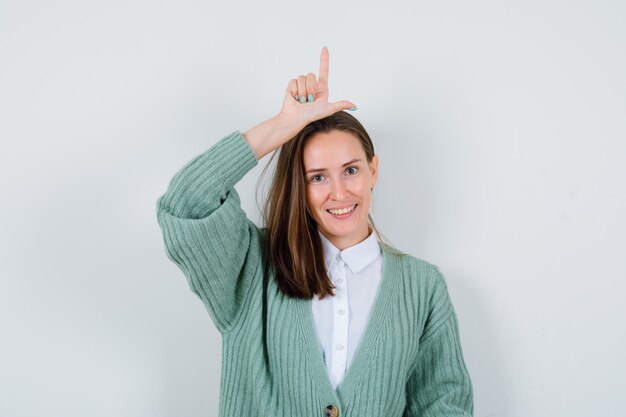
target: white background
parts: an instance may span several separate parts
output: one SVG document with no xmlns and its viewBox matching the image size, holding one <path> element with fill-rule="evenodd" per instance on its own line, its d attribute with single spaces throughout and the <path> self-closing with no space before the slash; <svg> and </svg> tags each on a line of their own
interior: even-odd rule
<svg viewBox="0 0 626 417">
<path fill-rule="evenodd" d="M 458 316 L 465 358 L 475 387 L 475 416 L 522 417 L 582 417 L 623 415 L 626 363 L 626 281 L 626 144 L 626 6 L 620 1 L 438 1 L 332 2 L 84 1 L 0 1 L 0 254 L 0 417 L 142 417 L 217 416 L 222 341 L 202 303 L 190 290 L 182 272 L 167 259 L 156 217 L 156 202 L 177 170 L 231 131 L 247 129 L 277 113 L 289 78 L 318 70 L 321 46 L 330 48 L 330 101 L 349 99 L 360 108 L 354 114 L 370 132 L 380 159 L 380 180 L 374 192 L 374 219 L 385 236 L 400 249 L 438 265 L 445 274 Z M 268 156 L 236 186 L 249 217 L 259 222 L 255 185 Z"/>
</svg>

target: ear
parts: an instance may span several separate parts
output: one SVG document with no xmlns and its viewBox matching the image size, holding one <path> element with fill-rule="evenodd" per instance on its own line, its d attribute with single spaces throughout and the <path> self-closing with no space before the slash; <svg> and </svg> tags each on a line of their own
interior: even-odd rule
<svg viewBox="0 0 626 417">
<path fill-rule="evenodd" d="M 378 175 L 378 162 L 379 164 L 378 156 L 376 153 L 372 158 L 372 160 L 370 164 L 370 169 L 372 173 L 372 187 L 374 187 L 377 181 Z"/>
</svg>

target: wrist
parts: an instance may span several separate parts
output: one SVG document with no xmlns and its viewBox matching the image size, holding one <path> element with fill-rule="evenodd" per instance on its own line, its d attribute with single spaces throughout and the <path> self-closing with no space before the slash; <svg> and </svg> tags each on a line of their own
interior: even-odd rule
<svg viewBox="0 0 626 417">
<path fill-rule="evenodd" d="M 266 155 L 277 149 L 297 134 L 303 128 L 300 125 L 287 115 L 279 114 L 264 121 L 249 129 L 242 134 L 244 138 L 249 144 L 258 160 L 262 159 Z"/>
<path fill-rule="evenodd" d="M 302 121 L 296 117 L 287 113 L 281 113 L 283 112 L 277 114 L 271 118 L 275 131 L 281 132 L 281 135 L 285 135 L 289 137 L 287 140 L 294 136 L 308 124 L 308 122 Z M 287 141 L 285 139 L 283 143 Z"/>
</svg>

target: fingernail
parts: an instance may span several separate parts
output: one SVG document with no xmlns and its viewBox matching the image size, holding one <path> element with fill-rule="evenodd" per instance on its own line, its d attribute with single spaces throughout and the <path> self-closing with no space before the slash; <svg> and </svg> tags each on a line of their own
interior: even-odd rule
<svg viewBox="0 0 626 417">
<path fill-rule="evenodd" d="M 296 95 L 295 98 L 297 100 L 299 100 L 299 95 Z"/>
<path fill-rule="evenodd" d="M 357 110 L 357 107 L 352 107 L 347 110 L 349 110 L 353 111 Z"/>
<path fill-rule="evenodd" d="M 300 101 L 303 105 L 306 101 L 306 97 L 302 96 L 300 99 Z"/>
<path fill-rule="evenodd" d="M 313 102 L 314 100 L 313 95 L 309 94 L 308 96 L 308 100 L 309 102 Z"/>
</svg>

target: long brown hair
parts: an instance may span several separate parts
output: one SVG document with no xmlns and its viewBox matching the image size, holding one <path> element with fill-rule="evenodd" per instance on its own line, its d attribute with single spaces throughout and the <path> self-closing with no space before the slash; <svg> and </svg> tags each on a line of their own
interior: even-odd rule
<svg viewBox="0 0 626 417">
<path fill-rule="evenodd" d="M 374 153 L 374 146 L 368 134 L 360 122 L 352 115 L 344 111 L 340 111 L 331 115 L 308 124 L 295 136 L 280 147 L 278 152 L 274 153 L 263 171 L 263 175 L 276 154 L 279 154 L 273 178 L 262 214 L 264 222 L 267 255 L 269 263 L 274 270 L 278 288 L 283 293 L 291 297 L 311 299 L 317 293 L 320 299 L 328 295 L 334 295 L 333 286 L 326 270 L 322 242 L 317 230 L 317 225 L 308 210 L 306 199 L 306 182 L 303 172 L 303 151 L 306 141 L 318 132 L 326 133 L 336 130 L 352 133 L 360 142 L 365 152 L 368 165 L 372 160 Z M 370 214 L 368 214 L 368 227 L 376 233 L 379 243 L 398 255 L 405 255 L 388 242 L 377 229 Z"/>
</svg>

